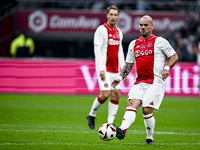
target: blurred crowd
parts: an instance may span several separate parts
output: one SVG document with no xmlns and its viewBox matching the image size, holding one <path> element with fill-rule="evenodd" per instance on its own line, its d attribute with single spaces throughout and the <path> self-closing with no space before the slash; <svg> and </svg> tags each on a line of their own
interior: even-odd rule
<svg viewBox="0 0 200 150">
<path fill-rule="evenodd" d="M 197 3 L 200 1 L 198 0 L 162 0 L 164 1 L 156 0 L 48 0 L 50 1 L 44 0 L 40 0 L 40 3 L 35 3 L 36 5 L 40 5 L 41 7 L 52 8 L 56 8 L 75 9 L 85 9 L 96 10 L 94 11 L 105 9 L 109 6 L 114 4 L 115 5 L 120 9 L 123 10 L 141 10 L 139 11 L 148 10 L 155 10 L 176 11 L 180 11 L 184 10 L 185 11 L 197 9 L 195 3 Z M 20 1 L 28 1 L 26 0 L 17 0 Z M 30 2 L 26 3 L 30 5 Z M 38 0 L 34 0 L 36 1 Z"/>
<path fill-rule="evenodd" d="M 0 4 L 1 8 L 6 8 L 4 9 L 0 9 L 0 15 L 3 14 L 7 11 L 13 6 L 19 6 L 23 8 L 45 8 L 52 9 L 50 8 L 60 9 L 75 10 L 100 11 L 104 10 L 109 6 L 114 4 L 122 11 L 142 11 L 140 12 L 152 11 L 156 12 L 163 11 L 172 11 L 181 13 L 186 14 L 190 16 L 185 25 L 181 29 L 162 35 L 170 41 L 174 48 L 177 52 L 179 56 L 179 61 L 193 61 L 193 62 L 197 61 L 197 54 L 199 53 L 200 45 L 200 0 L 162 0 L 164 1 L 156 0 L 1 0 Z"/>
<path fill-rule="evenodd" d="M 187 20 L 185 25 L 181 28 L 178 30 L 174 30 L 176 31 L 166 34 L 165 36 L 170 42 L 173 46 L 177 52 L 179 56 L 179 61 L 191 61 L 196 62 L 197 60 L 197 56 L 199 52 L 200 48 L 200 19 L 198 14 L 193 14 L 190 19 Z"/>
</svg>

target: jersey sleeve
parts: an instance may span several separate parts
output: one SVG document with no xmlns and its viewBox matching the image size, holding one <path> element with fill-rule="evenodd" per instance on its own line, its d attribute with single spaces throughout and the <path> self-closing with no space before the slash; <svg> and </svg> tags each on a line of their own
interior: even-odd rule
<svg viewBox="0 0 200 150">
<path fill-rule="evenodd" d="M 95 57 L 96 69 L 99 71 L 106 70 L 105 61 L 104 62 L 105 58 L 103 58 L 102 53 L 102 48 L 105 40 L 104 40 L 105 38 L 103 34 L 107 31 L 103 30 L 103 26 L 99 26 L 95 32 L 94 37 L 94 51 Z"/>
<path fill-rule="evenodd" d="M 101 26 L 99 26 L 96 30 L 94 34 L 94 45 L 97 45 L 102 46 L 103 44 L 103 35 L 104 31 L 103 33 L 103 27 Z"/>
<path fill-rule="evenodd" d="M 117 30 L 119 30 L 120 38 L 119 52 L 118 57 L 119 55 L 119 67 L 122 69 L 125 64 L 124 54 L 123 49 L 122 43 L 123 37 L 123 35 L 120 29 Z"/>
<path fill-rule="evenodd" d="M 159 41 L 160 48 L 167 57 L 170 57 L 176 53 L 172 46 L 170 44 L 165 38 L 159 37 L 158 38 L 158 43 Z"/>
<path fill-rule="evenodd" d="M 127 64 L 128 63 L 135 63 L 135 59 L 133 49 L 134 49 L 135 41 L 136 40 L 133 41 L 129 44 L 128 51 L 126 59 Z"/>
</svg>

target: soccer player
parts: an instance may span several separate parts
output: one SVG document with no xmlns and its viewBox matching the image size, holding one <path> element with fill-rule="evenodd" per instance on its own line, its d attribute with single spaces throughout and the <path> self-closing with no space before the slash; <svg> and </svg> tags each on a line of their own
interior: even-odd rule
<svg viewBox="0 0 200 150">
<path fill-rule="evenodd" d="M 120 70 L 124 65 L 125 64 L 124 59 L 124 55 L 122 45 L 122 40 L 123 36 L 121 30 L 115 26 L 119 17 L 119 11 L 117 7 L 116 6 L 112 6 L 107 8 L 107 22 L 97 28 L 95 33 L 94 36 L 94 44 L 95 62 L 97 74 L 100 90 L 100 94 L 95 99 L 88 115 L 87 114 L 88 125 L 91 129 L 95 129 L 95 118 L 97 111 L 108 98 L 111 97 L 111 98 L 108 105 L 108 115 L 107 122 L 109 123 L 113 123 L 115 118 L 115 116 L 118 110 L 118 106 L 120 97 L 120 92 L 121 86 L 119 83 L 115 88 L 115 89 L 111 86 L 111 82 L 118 76 L 119 76 Z M 127 80 L 127 78 L 125 78 L 125 83 Z"/>
<path fill-rule="evenodd" d="M 137 76 L 136 80 L 129 92 L 128 97 L 127 107 L 120 127 L 117 127 L 117 133 L 116 135 L 118 139 L 123 139 L 128 128 L 134 123 L 136 116 L 137 111 L 141 106 L 143 110 L 144 123 L 146 130 L 147 135 L 146 140 L 146 144 L 154 144 L 153 136 L 155 124 L 155 119 L 153 114 L 153 110 L 158 111 L 164 96 L 165 84 L 166 79 L 169 75 L 169 71 L 175 64 L 178 59 L 178 57 L 175 51 L 166 39 L 153 35 L 152 31 L 154 27 L 153 21 L 151 17 L 146 15 L 140 19 L 139 24 L 139 29 L 141 34 L 140 38 L 132 41 L 129 45 L 126 61 L 126 63 L 121 72 L 119 76 L 112 82 L 112 86 L 115 88 L 121 81 L 123 79 L 129 74 L 135 62 Z M 165 66 L 165 61 L 166 55 L 169 59 Z"/>
</svg>

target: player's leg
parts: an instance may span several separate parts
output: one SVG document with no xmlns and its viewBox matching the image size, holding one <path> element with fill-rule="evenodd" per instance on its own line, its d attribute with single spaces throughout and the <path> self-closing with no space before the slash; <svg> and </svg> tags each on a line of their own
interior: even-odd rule
<svg viewBox="0 0 200 150">
<path fill-rule="evenodd" d="M 130 126 L 134 123 L 136 116 L 137 109 L 141 106 L 143 96 L 144 92 L 143 89 L 144 89 L 143 85 L 145 85 L 141 83 L 139 84 L 133 85 L 129 92 L 128 97 L 129 97 L 126 110 L 125 114 L 124 114 L 121 126 L 118 128 L 117 126 L 117 133 L 116 135 L 118 139 L 123 139 L 125 135 L 125 133 Z"/>
<path fill-rule="evenodd" d="M 110 95 L 111 86 L 110 81 L 110 75 L 107 71 L 105 77 L 106 77 L 105 80 L 102 80 L 99 74 L 97 74 L 99 86 L 100 87 L 100 91 L 101 91 L 99 96 L 96 98 L 95 99 L 93 103 L 90 111 L 87 117 L 89 127 L 92 129 L 95 129 L 95 118 L 97 111 L 108 98 Z"/>
<path fill-rule="evenodd" d="M 111 86 L 111 98 L 108 104 L 108 118 L 107 122 L 109 123 L 113 123 L 119 107 L 120 92 L 121 88 L 121 82 L 114 88 Z M 112 81 L 118 77 L 119 75 L 119 73 L 108 73 L 110 77 L 110 82 L 109 84 L 111 85 Z"/>
<path fill-rule="evenodd" d="M 111 90 L 111 99 L 108 104 L 108 117 L 107 122 L 109 123 L 113 123 L 118 110 L 119 104 L 120 94 L 120 90 L 118 89 L 116 90 Z"/>
<path fill-rule="evenodd" d="M 144 123 L 146 130 L 147 135 L 146 140 L 146 144 L 154 144 L 153 136 L 155 125 L 155 120 L 153 112 L 153 108 L 147 107 L 143 107 L 143 111 Z"/>
<path fill-rule="evenodd" d="M 110 95 L 110 91 L 108 90 L 104 90 L 106 91 L 101 91 L 100 95 L 96 98 L 95 99 L 93 103 L 90 111 L 87 117 L 88 122 L 88 126 L 92 129 L 95 129 L 95 120 L 96 114 L 98 110 L 108 98 Z"/>
<path fill-rule="evenodd" d="M 146 130 L 147 134 L 146 141 L 147 144 L 154 144 L 153 134 L 154 132 L 155 124 L 155 120 L 153 112 L 153 110 L 158 110 L 160 106 L 164 96 L 164 88 L 156 85 L 147 85 L 148 87 L 143 98 L 143 104 L 142 102 L 143 111 L 144 123 Z"/>
<path fill-rule="evenodd" d="M 97 111 L 108 98 L 110 95 L 110 91 L 106 90 L 107 91 L 101 91 L 100 95 L 97 97 L 96 97 L 94 101 L 91 109 L 89 115 L 95 117 L 97 112 Z"/>
<path fill-rule="evenodd" d="M 125 134 L 128 129 L 134 122 L 136 117 L 137 109 L 141 104 L 141 100 L 137 99 L 131 99 L 129 100 L 128 101 L 126 111 L 123 117 L 122 123 L 120 127 L 118 128 L 117 126 L 117 133 L 116 135 L 118 139 L 123 139 L 125 136 Z"/>
</svg>

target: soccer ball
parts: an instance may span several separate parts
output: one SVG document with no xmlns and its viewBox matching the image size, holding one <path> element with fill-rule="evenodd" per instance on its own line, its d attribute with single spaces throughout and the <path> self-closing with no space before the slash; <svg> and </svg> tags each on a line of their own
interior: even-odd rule
<svg viewBox="0 0 200 150">
<path fill-rule="evenodd" d="M 105 141 L 111 141 L 116 135 L 116 128 L 113 124 L 109 123 L 105 123 L 101 125 L 98 132 L 101 139 Z"/>
</svg>

